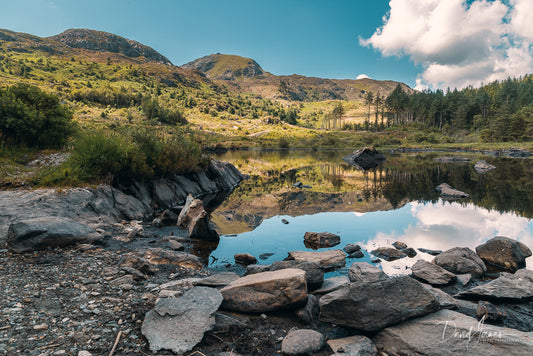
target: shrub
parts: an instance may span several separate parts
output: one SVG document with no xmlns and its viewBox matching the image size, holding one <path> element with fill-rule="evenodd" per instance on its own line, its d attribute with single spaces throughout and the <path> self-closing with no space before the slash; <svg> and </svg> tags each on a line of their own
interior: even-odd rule
<svg viewBox="0 0 533 356">
<path fill-rule="evenodd" d="M 4 89 L 0 89 L 0 135 L 9 144 L 40 148 L 58 148 L 65 144 L 68 137 L 73 131 L 72 114 L 65 106 L 60 104 L 59 100 L 56 96 L 43 92 L 39 88 L 24 84 L 18 84 Z"/>
</svg>

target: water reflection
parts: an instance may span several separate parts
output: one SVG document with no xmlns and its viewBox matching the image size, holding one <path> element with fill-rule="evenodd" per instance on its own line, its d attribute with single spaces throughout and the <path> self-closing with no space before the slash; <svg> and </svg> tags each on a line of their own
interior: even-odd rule
<svg viewBox="0 0 533 356">
<path fill-rule="evenodd" d="M 497 234 L 517 239 L 533 248 L 533 160 L 484 157 L 469 154 L 473 162 L 459 163 L 443 163 L 433 160 L 439 153 L 388 155 L 385 164 L 372 171 L 364 172 L 343 163 L 341 159 L 348 152 L 310 152 L 296 151 L 289 154 L 254 152 L 234 152 L 219 158 L 232 161 L 243 172 L 251 175 L 251 179 L 242 183 L 235 191 L 212 215 L 220 234 L 238 234 L 231 237 L 223 237 L 212 256 L 218 259 L 213 265 L 232 263 L 234 253 L 245 252 L 258 256 L 263 253 L 275 254 L 259 262 L 264 264 L 285 258 L 290 250 L 304 250 L 303 236 L 306 231 L 327 231 L 341 235 L 342 241 L 341 247 L 348 243 L 359 243 L 368 251 L 380 246 L 388 246 L 399 239 L 412 247 L 444 250 L 456 246 L 473 248 Z M 470 194 L 470 198 L 456 202 L 441 201 L 434 187 L 444 182 Z M 382 264 L 384 270 L 391 274 L 403 273 L 419 258 L 430 260 L 434 257 L 420 252 L 417 257 Z M 477 173 L 473 167 L 478 158 L 485 159 L 498 168 L 484 175 Z M 310 190 L 293 187 L 295 182 L 311 185 Z M 280 224 L 282 218 L 289 220 L 289 225 Z M 362 261 L 371 261 L 368 253 Z"/>
</svg>

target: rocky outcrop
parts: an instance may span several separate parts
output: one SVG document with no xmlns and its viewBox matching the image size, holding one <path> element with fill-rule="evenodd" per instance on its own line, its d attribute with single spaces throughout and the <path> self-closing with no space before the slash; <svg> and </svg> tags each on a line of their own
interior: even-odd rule
<svg viewBox="0 0 533 356">
<path fill-rule="evenodd" d="M 442 183 L 436 187 L 436 190 L 440 192 L 441 196 L 451 199 L 462 198 L 470 197 L 467 193 L 463 192 L 451 187 L 450 185 L 446 183 Z"/>
<path fill-rule="evenodd" d="M 278 271 L 265 272 L 249 275 L 241 278 L 229 284 L 220 291 L 224 297 L 223 308 L 234 311 L 260 313 L 288 308 L 296 306 L 302 306 L 306 303 L 308 295 L 304 270 L 296 269 L 283 269 Z"/>
<path fill-rule="evenodd" d="M 318 351 L 323 347 L 324 343 L 324 336 L 318 332 L 310 329 L 297 329 L 289 332 L 282 342 L 281 348 L 281 352 L 286 355 L 310 355 Z"/>
<path fill-rule="evenodd" d="M 433 263 L 442 267 L 452 273 L 457 274 L 464 274 L 468 273 L 474 276 L 482 276 L 486 271 L 486 267 L 483 261 L 479 257 L 478 255 L 468 248 L 456 247 L 443 252 L 434 258 Z"/>
<path fill-rule="evenodd" d="M 154 352 L 164 349 L 168 349 L 180 354 L 190 351 L 197 344 L 202 340 L 205 333 L 213 328 L 215 324 L 215 315 L 223 299 L 219 291 L 215 289 L 204 287 L 194 287 L 178 298 L 161 298 L 156 304 L 153 310 L 146 313 L 144 321 L 142 325 L 142 333 L 147 339 L 150 345 L 150 350 Z"/>
<path fill-rule="evenodd" d="M 342 159 L 345 161 L 345 162 L 363 170 L 366 170 L 374 168 L 383 163 L 386 159 L 384 155 L 376 150 L 374 147 L 365 147 L 365 148 L 357 150 Z"/>
<path fill-rule="evenodd" d="M 327 232 L 306 232 L 304 236 L 304 240 L 307 246 L 313 249 L 326 248 L 335 246 L 339 244 L 341 240 L 339 236 L 335 234 Z"/>
<path fill-rule="evenodd" d="M 346 262 L 346 254 L 341 250 L 329 250 L 327 251 L 322 251 L 318 252 L 310 251 L 293 251 L 289 252 L 288 260 L 304 261 L 317 263 L 318 265 L 327 270 L 345 266 Z"/>
<path fill-rule="evenodd" d="M 219 235 L 210 225 L 209 216 L 205 209 L 204 209 L 202 200 L 193 198 L 191 194 L 187 198 L 185 205 L 180 214 L 177 221 L 178 227 L 188 230 L 188 237 L 192 239 L 199 239 L 211 241 L 219 241 Z"/>
<path fill-rule="evenodd" d="M 390 278 L 379 268 L 366 262 L 354 262 L 351 266 L 348 273 L 348 277 L 351 282 L 371 282 L 384 281 Z"/>
<path fill-rule="evenodd" d="M 79 243 L 91 242 L 100 239 L 101 235 L 95 232 L 95 230 L 84 224 L 68 218 L 54 217 L 42 217 L 33 219 L 20 221 L 10 225 L 7 236 L 7 244 L 10 251 L 19 253 L 43 249 L 50 247 L 62 247 Z"/>
<path fill-rule="evenodd" d="M 369 283 L 365 282 L 353 283 L 338 290 L 323 296 L 320 300 L 320 320 L 357 329 L 366 332 L 373 332 L 381 330 L 388 326 L 396 324 L 414 317 L 425 315 L 436 311 L 440 307 L 437 299 L 418 282 L 407 276 Z"/>
<path fill-rule="evenodd" d="M 456 280 L 456 276 L 452 273 L 441 267 L 435 264 L 430 263 L 424 260 L 419 260 L 411 267 L 413 276 L 422 281 L 434 285 L 446 285 Z"/>
<path fill-rule="evenodd" d="M 382 331 L 372 339 L 379 349 L 390 355 L 432 355 L 436 356 L 459 355 L 465 354 L 490 356 L 511 355 L 529 355 L 533 346 L 533 336 L 529 333 L 507 328 L 485 324 L 469 316 L 449 310 L 442 310 L 436 313 L 420 318 L 408 321 L 398 325 L 389 327 Z"/>
<path fill-rule="evenodd" d="M 515 240 L 501 236 L 496 236 L 485 243 L 476 247 L 476 253 L 485 263 L 499 268 L 513 272 L 521 268 L 524 268 L 526 264 L 525 259 L 531 256 L 532 254 L 531 250 L 524 244 Z"/>
<path fill-rule="evenodd" d="M 508 273 L 504 273 L 498 278 L 487 283 L 457 294 L 456 297 L 460 298 L 481 300 L 479 299 L 492 300 L 497 299 L 510 300 L 514 300 L 518 301 L 533 298 L 533 271 L 522 269 L 513 274 Z"/>
</svg>

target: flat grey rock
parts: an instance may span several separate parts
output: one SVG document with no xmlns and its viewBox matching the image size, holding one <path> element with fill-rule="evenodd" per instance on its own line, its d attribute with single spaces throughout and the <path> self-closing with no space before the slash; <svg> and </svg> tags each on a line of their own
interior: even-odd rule
<svg viewBox="0 0 533 356">
<path fill-rule="evenodd" d="M 441 267 L 435 264 L 430 263 L 424 260 L 419 260 L 411 267 L 413 276 L 426 283 L 434 285 L 445 285 L 450 283 L 456 280 L 456 276 L 452 273 Z"/>
<path fill-rule="evenodd" d="M 233 272 L 221 272 L 202 279 L 195 284 L 199 286 L 216 287 L 226 286 L 228 284 L 240 278 L 240 276 Z"/>
<path fill-rule="evenodd" d="M 293 251 L 289 252 L 289 256 L 286 260 L 291 260 L 312 262 L 316 263 L 322 267 L 327 270 L 345 266 L 346 262 L 346 253 L 341 250 L 330 250 L 326 251 Z"/>
</svg>

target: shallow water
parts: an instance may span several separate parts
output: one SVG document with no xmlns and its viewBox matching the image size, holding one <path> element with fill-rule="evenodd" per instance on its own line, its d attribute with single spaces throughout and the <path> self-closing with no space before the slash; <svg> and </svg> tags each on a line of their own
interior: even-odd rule
<svg viewBox="0 0 533 356">
<path fill-rule="evenodd" d="M 232 152 L 216 158 L 232 162 L 243 172 L 252 177 L 243 183 L 211 214 L 221 236 L 220 244 L 211 252 L 210 267 L 216 268 L 234 263 L 233 254 L 246 252 L 256 256 L 266 253 L 274 254 L 258 261 L 261 265 L 286 258 L 290 250 L 309 250 L 304 244 L 303 237 L 306 231 L 326 231 L 341 235 L 341 244 L 330 249 L 342 248 L 349 243 L 357 243 L 364 249 L 365 257 L 361 259 L 348 259 L 346 268 L 328 274 L 332 275 L 345 273 L 353 261 L 369 261 L 374 258 L 369 252 L 377 247 L 389 246 L 396 241 L 406 242 L 409 247 L 444 250 L 454 247 L 469 247 L 473 249 L 494 236 L 501 235 L 516 239 L 533 248 L 533 159 L 506 159 L 463 153 L 388 154 L 386 163 L 373 171 L 363 172 L 342 162 L 345 151 L 293 151 L 289 152 Z M 418 256 L 378 264 L 390 275 L 409 273 L 409 267 L 421 258 L 430 260 L 434 257 L 418 251 Z M 470 198 L 454 201 L 443 201 L 434 188 L 441 183 L 446 183 L 469 194 Z M 477 159 L 484 159 L 498 168 L 485 174 L 477 173 L 473 167 Z M 444 163 L 436 161 L 437 157 L 451 155 L 471 158 L 472 162 L 458 163 Z M 312 187 L 307 189 L 292 187 L 297 181 Z M 530 257 L 527 268 L 532 268 L 533 261 Z M 283 224 L 281 219 L 286 219 L 290 224 Z"/>
</svg>

